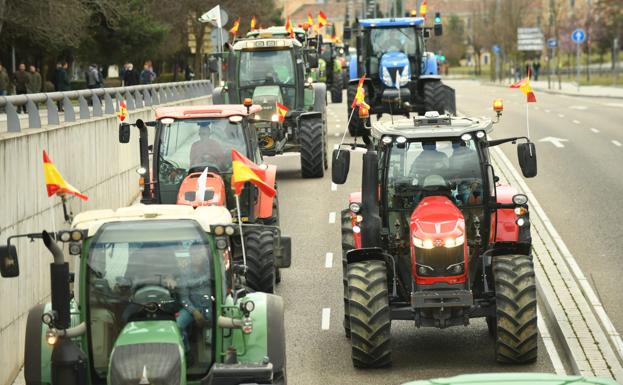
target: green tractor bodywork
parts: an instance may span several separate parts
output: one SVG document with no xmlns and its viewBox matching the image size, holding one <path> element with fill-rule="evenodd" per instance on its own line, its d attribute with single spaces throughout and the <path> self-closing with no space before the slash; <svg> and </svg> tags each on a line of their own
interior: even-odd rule
<svg viewBox="0 0 623 385">
<path fill-rule="evenodd" d="M 280 30 L 274 33 L 260 31 L 252 33 L 248 38 L 237 40 L 228 56 L 226 86 L 215 88 L 213 95 L 213 103 L 242 103 L 245 99 L 250 98 L 265 110 L 268 120 L 258 120 L 255 124 L 261 149 L 263 155 L 272 156 L 288 152 L 301 152 L 302 177 L 322 177 L 328 166 L 326 129 L 326 86 L 322 83 L 315 83 L 310 75 L 312 69 L 318 67 L 317 42 L 305 35 L 303 43 L 297 38 L 293 39 L 281 34 Z M 277 103 L 284 105 L 288 111 L 282 119 L 278 113 Z"/>
<path fill-rule="evenodd" d="M 406 383 L 402 385 L 502 385 L 563 385 L 567 384 L 582 385 L 618 385 L 616 381 L 610 379 L 589 377 L 573 375 L 558 375 L 550 373 L 484 373 L 482 374 L 468 374 L 445 378 L 439 378 L 427 380 L 421 380 Z"/>
<path fill-rule="evenodd" d="M 342 64 L 338 58 L 339 50 L 335 43 L 330 41 L 326 41 L 321 44 L 320 56 L 321 62 L 325 63 L 325 70 L 320 72 L 325 74 L 320 79 L 326 83 L 327 88 L 331 95 L 331 99 L 332 103 L 342 103 L 342 91 L 344 87 L 342 69 Z"/>
<path fill-rule="evenodd" d="M 10 237 L 7 246 L 0 247 L 0 262 L 13 261 L 17 267 L 17 252 L 10 238 L 25 237 L 32 239 L 42 238 L 56 257 L 52 266 L 52 303 L 35 306 L 30 310 L 27 321 L 24 371 L 27 385 L 42 384 L 58 385 L 195 384 L 285 384 L 285 346 L 282 299 L 278 296 L 257 292 L 248 294 L 238 287 L 240 267 L 231 260 L 231 243 L 237 231 L 226 208 L 213 206 L 196 208 L 176 205 L 141 206 L 115 210 L 89 211 L 76 216 L 71 229 L 54 234 L 36 233 Z M 63 265 L 67 278 L 69 268 L 54 238 L 67 245 L 75 258 L 74 297 L 69 296 L 69 280 L 58 281 L 54 271 Z M 183 313 L 191 314 L 193 303 L 195 307 L 188 327 L 177 326 Z M 7 270 L 2 262 L 2 277 L 19 276 L 19 268 Z M 72 322 L 60 327 L 66 312 Z M 204 299 L 200 307 L 196 298 Z"/>
</svg>

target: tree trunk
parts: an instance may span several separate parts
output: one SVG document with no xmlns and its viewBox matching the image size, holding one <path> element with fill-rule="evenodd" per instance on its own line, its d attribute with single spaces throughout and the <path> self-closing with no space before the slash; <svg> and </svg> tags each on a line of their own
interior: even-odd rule
<svg viewBox="0 0 623 385">
<path fill-rule="evenodd" d="M 0 35 L 2 32 L 2 30 L 5 17 L 6 7 L 6 0 L 0 0 Z"/>
<path fill-rule="evenodd" d="M 194 28 L 196 45 L 194 61 L 194 66 L 193 70 L 196 76 L 195 79 L 203 79 L 202 63 L 203 51 L 205 28 L 205 23 L 197 23 Z"/>
</svg>

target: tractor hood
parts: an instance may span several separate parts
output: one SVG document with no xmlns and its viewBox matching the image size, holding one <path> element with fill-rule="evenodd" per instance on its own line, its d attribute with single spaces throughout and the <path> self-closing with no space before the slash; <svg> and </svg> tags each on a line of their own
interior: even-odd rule
<svg viewBox="0 0 623 385">
<path fill-rule="evenodd" d="M 184 355 L 182 338 L 176 323 L 171 321 L 141 321 L 128 323 L 121 332 L 116 341 L 111 355 L 109 367 L 108 384 L 113 385 L 130 385 L 143 384 L 158 385 L 162 384 L 173 385 L 179 385 L 186 376 Z"/>
<path fill-rule="evenodd" d="M 464 234 L 464 217 L 460 210 L 445 196 L 433 196 L 424 198 L 412 213 L 410 221 L 410 226 L 411 234 L 421 239 L 429 239 L 433 240 L 435 245 L 443 246 L 443 243 L 439 244 L 439 241 L 443 242 L 449 237 L 457 237 Z"/>
<path fill-rule="evenodd" d="M 410 77 L 410 69 L 408 57 L 404 52 L 389 52 L 384 54 L 381 59 L 379 73 L 384 84 L 388 87 L 396 87 L 397 80 L 400 86 L 406 85 Z"/>
<path fill-rule="evenodd" d="M 260 105 L 262 107 L 262 111 L 257 115 L 263 119 L 271 120 L 272 116 L 276 114 L 276 103 L 280 103 L 283 104 L 283 98 L 281 92 L 280 87 L 276 85 L 272 85 L 270 86 L 259 86 L 254 89 L 252 99 L 254 104 Z"/>
<path fill-rule="evenodd" d="M 221 176 L 212 172 L 207 172 L 204 176 L 203 172 L 195 172 L 188 175 L 183 181 L 178 192 L 177 200 L 177 204 L 188 205 L 193 207 L 204 206 L 225 206 L 225 200 L 226 192 L 223 180 Z"/>
</svg>

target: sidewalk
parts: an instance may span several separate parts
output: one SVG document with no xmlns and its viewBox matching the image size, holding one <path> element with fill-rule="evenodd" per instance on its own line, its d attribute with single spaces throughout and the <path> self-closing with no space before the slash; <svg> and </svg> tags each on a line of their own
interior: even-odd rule
<svg viewBox="0 0 623 385">
<path fill-rule="evenodd" d="M 538 81 L 531 80 L 530 84 L 535 91 L 572 96 L 574 96 L 608 98 L 623 99 L 623 87 L 607 86 L 580 86 L 578 90 L 577 83 L 561 81 L 560 90 L 557 80 L 552 79 L 551 85 L 551 89 L 548 89 L 548 84 L 547 79 L 543 80 L 542 79 Z M 483 83 L 499 85 L 510 86 L 510 83 L 495 83 L 487 81 Z"/>
</svg>

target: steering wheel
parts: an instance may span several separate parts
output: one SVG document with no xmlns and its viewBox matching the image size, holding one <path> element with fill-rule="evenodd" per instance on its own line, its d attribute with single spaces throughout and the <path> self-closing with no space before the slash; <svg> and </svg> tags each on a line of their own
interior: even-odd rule
<svg viewBox="0 0 623 385">
<path fill-rule="evenodd" d="M 169 290 L 159 285 L 146 285 L 134 291 L 128 302 L 132 304 L 140 306 L 142 310 L 149 314 L 155 314 L 159 312 L 163 313 L 169 316 L 175 316 L 175 313 L 179 310 L 180 306 L 174 298 Z"/>
<path fill-rule="evenodd" d="M 165 159 L 160 155 L 160 176 L 166 178 L 167 182 L 174 184 L 178 183 L 184 178 L 186 173 L 184 169 L 171 160 Z"/>
</svg>

